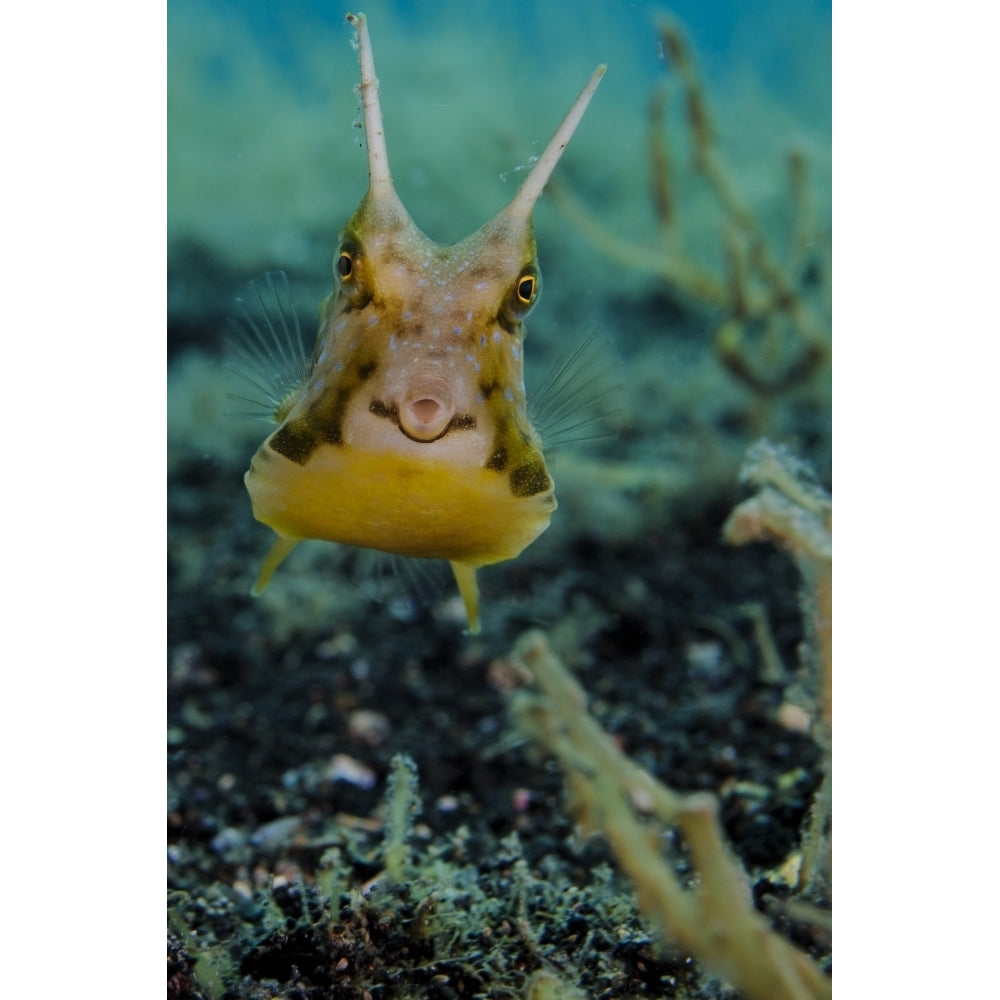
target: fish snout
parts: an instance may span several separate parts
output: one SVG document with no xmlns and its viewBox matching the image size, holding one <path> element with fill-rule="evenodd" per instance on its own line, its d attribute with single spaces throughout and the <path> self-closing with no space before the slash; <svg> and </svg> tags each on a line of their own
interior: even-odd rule
<svg viewBox="0 0 1000 1000">
<path fill-rule="evenodd" d="M 414 379 L 397 403 L 400 430 L 412 439 L 421 442 L 435 441 L 447 431 L 456 413 L 453 389 L 446 377 L 433 375 Z"/>
</svg>

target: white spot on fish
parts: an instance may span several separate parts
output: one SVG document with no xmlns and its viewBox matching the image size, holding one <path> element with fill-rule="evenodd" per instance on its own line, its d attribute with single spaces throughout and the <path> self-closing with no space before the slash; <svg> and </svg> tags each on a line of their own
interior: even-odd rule
<svg viewBox="0 0 1000 1000">
<path fill-rule="evenodd" d="M 504 396 L 507 401 L 513 401 L 513 393 L 510 387 L 507 387 L 504 391 Z"/>
<path fill-rule="evenodd" d="M 322 364 L 326 360 L 328 351 L 324 348 L 324 350 L 320 354 L 317 359 L 317 364 Z"/>
<path fill-rule="evenodd" d="M 373 314 L 373 315 L 369 317 L 368 326 L 372 326 L 378 323 L 379 318 L 377 314 Z"/>
<path fill-rule="evenodd" d="M 494 330 L 492 337 L 494 343 L 500 343 L 501 339 L 502 339 L 502 335 L 500 330 Z"/>
<path fill-rule="evenodd" d="M 520 353 L 519 350 L 519 346 L 515 343 L 511 345 L 511 350 L 512 356 L 516 359 L 518 358 Z"/>
<path fill-rule="evenodd" d="M 336 372 L 340 372 L 343 368 L 343 364 L 339 361 L 337 361 L 334 366 L 334 371 Z"/>
<path fill-rule="evenodd" d="M 457 336 L 457 335 L 461 335 L 462 331 L 462 327 L 458 326 L 454 326 L 452 330 L 452 333 Z"/>
</svg>

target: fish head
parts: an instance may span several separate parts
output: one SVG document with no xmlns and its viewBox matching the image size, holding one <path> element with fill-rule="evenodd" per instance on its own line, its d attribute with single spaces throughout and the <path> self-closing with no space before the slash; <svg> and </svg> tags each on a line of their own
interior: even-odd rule
<svg viewBox="0 0 1000 1000">
<path fill-rule="evenodd" d="M 338 289 L 330 304 L 312 382 L 341 402 L 341 422 L 335 433 L 345 444 L 381 452 L 457 463 L 461 467 L 485 467 L 523 479 L 525 462 L 544 470 L 541 447 L 528 416 L 523 377 L 524 320 L 539 297 L 541 282 L 531 226 L 513 227 L 502 213 L 457 245 L 445 246 L 429 240 L 400 212 L 386 213 L 368 196 L 344 230 L 333 270 Z M 535 480 L 539 491 L 547 485 L 540 474 Z"/>
</svg>

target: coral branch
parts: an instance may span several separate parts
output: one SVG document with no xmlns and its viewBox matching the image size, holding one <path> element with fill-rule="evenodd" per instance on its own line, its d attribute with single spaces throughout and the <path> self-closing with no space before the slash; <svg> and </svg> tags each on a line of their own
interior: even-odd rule
<svg viewBox="0 0 1000 1000">
<path fill-rule="evenodd" d="M 581 823 L 605 835 L 620 865 L 633 882 L 640 908 L 660 929 L 665 938 L 696 956 L 704 965 L 756 1000 L 811 1000 L 832 996 L 831 982 L 810 959 L 773 931 L 752 906 L 744 872 L 724 844 L 714 798 L 704 793 L 683 795 L 673 791 L 628 759 L 586 711 L 582 691 L 538 631 L 521 637 L 511 657 L 531 675 L 539 691 L 517 690 L 511 697 L 511 710 L 520 728 L 558 759 Z M 657 845 L 668 825 L 676 826 L 684 836 L 700 879 L 696 890 L 685 889 Z M 652 815 L 657 822 L 643 821 L 639 814 Z"/>
<path fill-rule="evenodd" d="M 769 541 L 788 552 L 796 562 L 807 588 L 807 620 L 811 625 L 817 657 L 819 715 L 828 726 L 832 723 L 832 507 L 829 496 L 814 482 L 809 468 L 788 452 L 765 440 L 749 449 L 740 479 L 758 487 L 758 494 L 738 505 L 723 527 L 723 538 L 731 544 L 740 545 L 758 541 Z"/>
<path fill-rule="evenodd" d="M 648 150 L 652 211 L 662 234 L 658 244 L 645 247 L 601 222 L 560 184 L 550 186 L 555 202 L 572 223 L 603 252 L 629 267 L 655 274 L 683 299 L 724 312 L 712 344 L 726 370 L 764 401 L 807 381 L 829 361 L 829 325 L 816 303 L 816 281 L 826 277 L 821 268 L 810 268 L 810 254 L 824 241 L 809 217 L 807 161 L 800 148 L 788 154 L 788 180 L 791 223 L 786 252 L 776 254 L 760 221 L 744 201 L 719 152 L 706 93 L 697 71 L 693 54 L 678 22 L 661 17 L 656 24 L 663 52 L 677 76 L 692 153 L 692 167 L 708 187 L 720 212 L 727 272 L 721 276 L 694 261 L 684 246 L 678 222 L 678 203 L 673 162 L 663 122 L 668 104 L 665 87 L 656 88 L 649 103 Z"/>
<path fill-rule="evenodd" d="M 732 545 L 768 540 L 789 553 L 797 564 L 804 582 L 803 611 L 809 633 L 807 668 L 810 677 L 811 697 L 818 720 L 813 734 L 824 751 L 824 779 L 816 796 L 804 845 L 800 887 L 812 891 L 820 881 L 829 882 L 829 850 L 831 794 L 830 750 L 832 739 L 832 510 L 830 497 L 816 484 L 809 468 L 788 452 L 765 440 L 749 449 L 740 478 L 758 488 L 757 494 L 739 505 L 732 513 L 723 528 L 723 538 Z"/>
</svg>

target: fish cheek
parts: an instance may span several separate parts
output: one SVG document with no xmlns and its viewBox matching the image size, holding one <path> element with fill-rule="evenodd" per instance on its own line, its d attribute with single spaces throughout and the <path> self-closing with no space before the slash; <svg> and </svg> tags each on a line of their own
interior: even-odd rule
<svg viewBox="0 0 1000 1000">
<path fill-rule="evenodd" d="M 507 473 L 509 487 L 512 495 L 517 498 L 527 498 L 552 490 L 554 486 L 541 453 L 526 433 L 518 428 L 510 417 L 502 415 L 495 418 L 495 432 L 492 446 L 484 467 L 498 473 Z"/>
<path fill-rule="evenodd" d="M 320 444 L 343 445 L 342 425 L 349 402 L 358 389 L 369 380 L 378 366 L 374 359 L 368 358 L 360 361 L 357 367 L 350 371 L 336 385 L 329 388 L 309 404 L 303 414 L 287 421 L 271 437 L 269 442 L 271 449 L 303 467 Z"/>
</svg>

